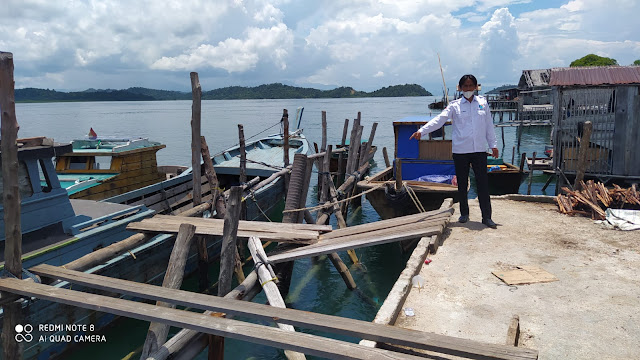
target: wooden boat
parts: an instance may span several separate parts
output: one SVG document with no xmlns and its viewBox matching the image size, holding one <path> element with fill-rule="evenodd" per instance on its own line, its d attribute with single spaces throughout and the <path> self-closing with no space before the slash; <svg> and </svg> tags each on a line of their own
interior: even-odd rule
<svg viewBox="0 0 640 360">
<path fill-rule="evenodd" d="M 527 158 L 527 163 L 528 169 L 533 170 L 553 170 L 553 158 L 536 158 L 535 162 L 535 166 L 534 164 L 532 169 L 533 158 Z"/>
<path fill-rule="evenodd" d="M 157 150 L 164 149 L 165 145 L 142 138 L 130 139 L 111 139 L 94 137 L 96 138 L 72 141 L 73 150 L 56 156 L 56 170 L 63 187 L 66 188 L 71 198 L 78 199 L 100 200 L 163 181 L 180 171 L 180 167 L 158 167 L 156 157 Z"/>
<path fill-rule="evenodd" d="M 141 220 L 154 212 L 178 214 L 192 208 L 192 170 L 188 169 L 179 176 L 99 202 L 88 200 L 69 200 L 65 190 L 58 185 L 57 192 L 69 201 L 84 204 L 100 204 L 99 209 L 116 208 L 122 210 L 107 217 L 100 217 L 88 222 L 83 219 L 71 228 L 78 232 L 72 240 L 65 240 L 70 244 L 80 243 L 88 245 L 70 256 L 61 255 L 50 261 L 40 261 L 40 257 L 31 259 L 33 252 L 26 254 L 30 261 L 24 261 L 25 268 L 44 262 L 53 265 L 63 265 L 85 254 L 131 235 L 125 228 L 129 222 Z M 146 283 L 161 284 L 176 237 L 164 233 L 123 254 L 85 271 L 86 272 Z M 25 322 L 32 324 L 83 324 L 94 328 L 93 334 L 100 334 L 102 329 L 116 319 L 114 315 L 86 310 L 45 301 L 35 301 L 28 303 Z M 257 176 L 264 179 L 283 168 L 283 135 L 273 135 L 247 144 L 247 179 Z M 281 177 L 254 192 L 249 191 L 247 198 L 247 219 L 264 219 L 268 217 L 275 221 L 281 219 L 285 193 L 284 182 Z M 239 150 L 236 146 L 212 156 L 221 188 L 239 184 L 238 156 Z M 24 359 L 50 358 L 67 352 L 78 343 L 44 341 L 25 344 Z M 299 132 L 290 135 L 290 160 L 296 152 L 308 152 L 308 145 L 304 136 Z M 77 333 L 66 329 L 51 331 L 41 331 L 34 325 L 33 337 L 37 339 L 41 336 L 59 338 Z M 212 236 L 206 239 L 210 262 L 217 259 L 220 249 L 220 237 Z M 185 270 L 187 274 L 194 272 L 198 262 L 197 253 L 191 252 Z M 201 177 L 203 200 L 211 199 L 210 188 L 205 176 Z M 91 226 L 101 226 L 110 231 L 103 233 Z M 70 152 L 70 146 L 59 149 L 58 153 Z M 61 282 L 55 286 L 69 287 L 69 283 Z M 50 161 L 55 154 L 51 151 L 48 155 Z M 53 164 L 48 168 L 53 172 Z M 55 248 L 48 252 L 54 254 Z M 87 227 L 87 234 L 82 232 Z"/>
<path fill-rule="evenodd" d="M 108 198 L 103 201 L 133 205 L 143 205 L 160 213 L 169 213 L 176 214 L 190 208 L 193 199 L 192 190 L 192 169 L 189 168 L 176 177 L 123 194 Z M 284 140 L 282 134 L 276 134 L 250 142 L 245 145 L 247 159 L 246 166 L 246 173 L 248 181 L 258 176 L 262 181 L 282 169 L 284 156 Z M 285 195 L 284 180 L 279 178 L 268 185 L 258 190 L 247 199 L 247 207 L 246 220 L 265 220 L 281 221 Z M 218 187 L 223 190 L 239 184 L 240 151 L 239 146 L 235 146 L 213 155 L 212 159 L 219 183 Z M 296 153 L 307 153 L 309 148 L 308 142 L 300 130 L 289 135 L 289 157 L 292 161 Z M 202 201 L 210 201 L 212 194 L 206 177 L 202 176 Z M 205 174 L 203 165 L 201 173 Z"/>
<path fill-rule="evenodd" d="M 57 154 L 71 152 L 72 146 L 68 144 L 54 144 L 52 140 L 40 136 L 40 138 L 18 139 L 19 185 L 21 202 L 22 262 L 25 269 L 43 263 L 60 266 L 90 253 L 95 250 L 124 239 L 133 234 L 125 229 L 129 223 L 139 221 L 152 215 L 154 211 L 141 206 L 101 203 L 90 200 L 70 199 L 65 189 L 61 187 L 52 160 Z M 34 339 L 38 339 L 37 324 L 72 324 L 88 315 L 83 311 L 77 312 L 72 308 L 38 300 L 23 302 L 25 318 L 23 323 L 32 325 Z M 50 358 L 57 354 L 60 347 L 64 347 L 69 344 L 46 341 L 32 341 L 24 344 L 24 358 Z M 0 270 L 4 270 L 4 207 L 0 203 Z"/>
<path fill-rule="evenodd" d="M 358 182 L 357 186 L 362 191 L 373 190 L 365 195 L 382 219 L 387 219 L 417 213 L 420 205 L 427 211 L 439 208 L 446 197 L 458 200 L 457 184 L 452 186 L 451 182 L 455 174 L 455 170 L 452 159 L 451 140 L 424 139 L 419 142 L 408 138 L 431 118 L 424 116 L 413 116 L 394 122 L 395 150 L 393 165 L 365 180 Z M 396 177 L 406 184 L 406 188 L 395 189 Z M 414 192 L 418 201 L 413 200 L 409 191 Z M 441 180 L 446 182 L 435 182 Z"/>
<path fill-rule="evenodd" d="M 522 167 L 518 167 L 508 162 L 504 162 L 502 158 L 496 159 L 488 159 L 487 170 L 489 189 L 489 193 L 492 195 L 518 194 L 520 185 L 524 180 L 526 178 L 527 174 Z"/>
</svg>

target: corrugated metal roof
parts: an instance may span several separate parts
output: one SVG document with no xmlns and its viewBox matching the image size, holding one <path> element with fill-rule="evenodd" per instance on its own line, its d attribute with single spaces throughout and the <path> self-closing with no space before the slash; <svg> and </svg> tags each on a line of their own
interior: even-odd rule
<svg viewBox="0 0 640 360">
<path fill-rule="evenodd" d="M 606 67 L 578 67 L 556 68 L 551 69 L 551 77 L 549 85 L 553 86 L 598 85 L 638 84 L 640 84 L 640 66 L 608 66 Z"/>
<path fill-rule="evenodd" d="M 523 70 L 518 86 L 519 89 L 530 89 L 536 87 L 544 87 L 549 85 L 549 79 L 550 69 L 537 69 L 533 70 Z"/>
</svg>

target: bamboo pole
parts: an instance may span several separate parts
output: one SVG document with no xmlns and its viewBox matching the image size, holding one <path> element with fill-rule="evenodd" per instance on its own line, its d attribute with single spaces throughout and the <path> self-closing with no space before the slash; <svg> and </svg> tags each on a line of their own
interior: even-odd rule
<svg viewBox="0 0 640 360">
<path fill-rule="evenodd" d="M 320 176 L 319 174 L 319 178 L 322 178 L 322 190 L 320 198 L 320 202 L 323 203 L 327 201 L 329 191 L 329 187 L 328 183 L 333 181 L 330 175 L 330 163 L 332 152 L 332 145 L 328 145 L 325 152 L 324 162 L 322 167 L 324 170 Z"/>
<path fill-rule="evenodd" d="M 271 266 L 268 262 L 268 258 L 262 246 L 260 239 L 256 237 L 250 237 L 248 243 L 249 249 L 253 258 L 260 283 L 271 306 L 281 308 L 287 308 L 275 282 L 277 278 Z M 304 354 L 287 350 L 285 350 L 286 357 L 291 360 L 299 360 L 306 359 Z M 281 329 L 286 331 L 295 332 L 294 326 L 277 322 L 277 326 Z"/>
<path fill-rule="evenodd" d="M 227 210 L 224 221 L 224 226 L 220 262 L 220 267 L 218 291 L 218 296 L 224 296 L 231 290 L 232 276 L 235 268 L 237 248 L 236 244 L 241 202 L 242 188 L 236 186 L 231 188 Z"/>
<path fill-rule="evenodd" d="M 317 162 L 318 172 L 318 197 L 321 202 L 323 202 L 323 195 L 326 201 L 326 194 L 324 173 L 329 171 L 329 167 L 327 166 L 321 160 Z M 322 111 L 321 116 L 321 128 L 322 138 L 320 150 L 319 152 L 325 152 L 325 157 L 326 159 L 327 141 L 327 124 L 326 111 Z"/>
<path fill-rule="evenodd" d="M 192 149 L 192 162 L 193 184 L 193 200 L 194 206 L 201 204 L 201 182 L 200 184 L 201 174 L 200 156 L 201 148 L 201 98 L 202 92 L 197 72 L 190 72 L 192 91 L 192 96 L 193 100 L 192 105 L 192 117 L 191 121 L 192 139 L 191 147 Z"/>
<path fill-rule="evenodd" d="M 13 54 L 8 52 L 0 52 L 0 91 L 2 170 L 2 176 L 5 235 L 5 247 L 4 251 L 5 261 L 5 270 L 20 280 L 22 276 L 22 244 L 21 221 L 21 209 L 18 178 L 18 158 L 17 139 L 19 127 L 16 116 L 15 107 L 14 73 Z M 4 316 L 2 333 L 3 359 L 22 359 L 23 346 L 14 339 L 17 332 L 16 326 L 22 323 L 22 302 L 15 301 L 3 305 Z M 5 298 L 6 294 L 1 297 Z"/>
<path fill-rule="evenodd" d="M 172 251 L 164 278 L 162 286 L 171 289 L 178 289 L 182 284 L 184 275 L 184 271 L 189 252 L 191 240 L 194 238 L 196 227 L 190 224 L 181 224 L 179 230 L 178 235 Z M 168 336 L 170 325 L 156 322 L 151 322 L 141 356 L 142 360 L 146 359 L 150 353 L 154 352 L 164 344 Z M 158 301 L 156 305 L 160 307 L 175 308 L 175 304 Z"/>
<path fill-rule="evenodd" d="M 590 143 L 590 139 L 592 131 L 592 122 L 587 120 L 584 124 L 582 138 L 581 136 L 579 148 L 577 168 L 576 177 L 574 183 L 574 189 L 579 190 L 581 189 L 581 181 L 583 181 L 587 166 L 587 156 Z"/>
</svg>

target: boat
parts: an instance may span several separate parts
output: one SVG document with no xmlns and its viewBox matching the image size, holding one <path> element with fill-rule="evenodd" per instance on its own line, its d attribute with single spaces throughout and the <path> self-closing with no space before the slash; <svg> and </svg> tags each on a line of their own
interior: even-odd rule
<svg viewBox="0 0 640 360">
<path fill-rule="evenodd" d="M 163 181 L 170 177 L 174 176 L 186 168 L 178 167 L 157 166 L 156 152 L 166 147 L 165 145 L 145 138 L 117 139 L 113 138 L 99 138 L 91 128 L 89 139 L 72 140 L 72 151 L 58 155 L 56 159 L 56 171 L 63 187 L 68 191 L 70 198 L 77 199 L 100 200 Z"/>
<path fill-rule="evenodd" d="M 51 139 L 43 137 L 24 139 L 18 139 L 18 164 L 19 189 L 21 202 L 20 211 L 22 239 L 22 263 L 24 270 L 39 264 L 47 264 L 61 266 L 99 249 L 126 238 L 133 234 L 125 229 L 128 224 L 152 216 L 154 212 L 142 205 L 136 206 L 102 203 L 92 200 L 70 199 L 66 190 L 62 187 L 56 174 L 52 159 L 58 155 L 72 151 L 72 145 L 54 143 Z M 33 336 L 38 339 L 37 324 L 72 324 L 83 317 L 87 316 L 85 311 L 78 311 L 51 302 L 26 300 L 22 303 L 25 316 L 24 323 L 32 325 L 34 329 Z M 56 343 L 45 340 L 24 343 L 24 359 L 40 358 L 47 359 L 53 357 L 61 347 L 66 347 L 64 343 Z M 4 220 L 4 206 L 0 203 L 0 270 L 4 270 L 5 225 Z M 23 278 L 30 274 L 25 270 Z"/>
<path fill-rule="evenodd" d="M 518 167 L 510 163 L 506 162 L 501 158 L 490 158 L 488 153 L 487 165 L 487 169 L 489 192 L 492 195 L 517 194 L 519 191 L 520 184 L 523 182 L 527 175 L 522 166 Z"/>
<path fill-rule="evenodd" d="M 533 164 L 533 158 L 528 157 L 526 161 L 527 161 L 527 163 L 528 169 L 533 170 L 543 170 L 541 171 L 549 170 L 553 170 L 553 158 L 536 158 L 535 160 L 535 164 Z"/>
<path fill-rule="evenodd" d="M 108 202 L 133 205 L 143 205 L 160 213 L 167 214 L 177 214 L 190 208 L 192 203 L 193 173 L 192 168 L 188 168 L 179 175 L 173 178 L 126 193 L 108 198 L 103 201 Z M 246 155 L 246 171 L 247 181 L 258 176 L 262 181 L 282 169 L 284 156 L 284 138 L 282 134 L 275 134 L 246 143 L 245 147 Z M 280 177 L 251 195 L 247 199 L 246 220 L 281 221 L 284 207 L 285 188 L 283 179 Z M 236 145 L 220 152 L 211 157 L 221 190 L 228 189 L 232 186 L 240 185 L 240 146 Z M 307 154 L 309 147 L 308 142 L 300 129 L 289 134 L 289 159 L 293 160 L 295 153 Z M 202 178 L 202 201 L 210 201 L 212 196 L 211 189 L 204 175 Z M 204 163 L 202 163 L 201 174 L 205 174 Z"/>
<path fill-rule="evenodd" d="M 359 190 L 365 192 L 368 200 L 383 220 L 417 213 L 423 209 L 427 211 L 439 208 L 446 198 L 452 198 L 458 202 L 457 185 L 454 185 L 455 169 L 452 157 L 451 140 L 427 138 L 419 141 L 409 140 L 410 136 L 431 118 L 425 116 L 412 116 L 394 122 L 395 150 L 393 165 L 367 179 L 360 181 L 357 185 Z M 396 186 L 396 179 L 405 184 L 397 190 Z"/>
<path fill-rule="evenodd" d="M 66 225 L 76 234 L 72 238 L 53 243 L 46 259 L 42 256 L 42 250 L 35 250 L 25 254 L 24 269 L 42 263 L 61 266 L 95 250 L 134 234 L 125 230 L 126 225 L 157 213 L 179 214 L 193 207 L 192 179 L 193 175 L 192 169 L 188 168 L 179 175 L 173 178 L 100 201 L 71 199 L 60 185 L 55 175 L 50 177 L 53 187 L 47 194 L 57 194 L 71 203 L 77 203 L 85 205 L 97 204 L 99 209 L 119 209 L 119 211 L 89 220 L 82 218 Z M 93 267 L 84 272 L 157 285 L 162 282 L 175 239 L 173 235 L 161 234 L 121 255 Z M 25 302 L 26 324 L 72 324 L 90 326 L 93 330 L 92 334 L 97 334 L 116 319 L 115 315 L 98 312 L 38 300 Z M 277 133 L 246 144 L 247 154 L 247 178 L 258 177 L 264 180 L 283 168 L 283 135 Z M 284 180 L 279 177 L 258 190 L 246 192 L 247 220 L 281 220 L 285 194 Z M 225 188 L 239 184 L 239 146 L 235 146 L 212 156 L 220 187 Z M 25 344 L 24 359 L 48 359 L 69 352 L 77 342 L 42 341 Z M 307 153 L 308 143 L 300 130 L 289 135 L 290 159 L 297 153 Z M 34 326 L 33 336 L 37 339 L 41 337 L 59 339 L 79 333 L 63 327 L 54 331 L 41 330 Z M 210 236 L 205 238 L 210 261 L 216 260 L 220 251 L 221 236 Z M 184 272 L 189 275 L 196 270 L 198 261 L 197 253 L 191 251 Z M 45 155 L 51 164 L 45 168 L 55 174 L 51 158 L 58 154 L 69 153 L 71 146 L 67 145 Z M 203 201 L 211 200 L 211 190 L 204 174 L 201 178 Z M 52 259 L 48 259 L 61 251 L 59 247 L 68 243 L 67 249 L 71 249 L 75 243 L 81 248 L 72 254 L 61 254 Z M 55 286 L 68 288 L 71 284 L 59 281 Z"/>
</svg>

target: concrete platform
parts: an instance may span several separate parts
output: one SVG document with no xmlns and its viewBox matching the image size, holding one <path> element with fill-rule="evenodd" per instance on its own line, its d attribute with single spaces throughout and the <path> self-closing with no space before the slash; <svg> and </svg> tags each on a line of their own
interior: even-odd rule
<svg viewBox="0 0 640 360">
<path fill-rule="evenodd" d="M 516 201 L 492 198 L 493 220 L 500 225 L 495 231 L 480 224 L 480 212 L 477 201 L 470 200 L 471 222 L 464 224 L 456 223 L 459 213 L 457 208 L 443 237 L 443 242 L 429 265 L 419 264 L 416 270 L 427 282 L 422 289 L 408 287 L 409 293 L 404 301 L 395 293 L 400 309 L 412 308 L 415 316 L 408 316 L 401 310 L 395 322 L 397 326 L 497 344 L 506 344 L 509 323 L 515 314 L 520 318 L 520 346 L 539 350 L 539 359 L 637 359 L 640 340 L 640 231 L 625 232 L 605 229 L 588 218 L 561 215 L 554 204 Z M 515 269 L 519 265 L 537 265 L 559 278 L 554 282 L 509 286 L 493 275 L 491 271 Z M 425 247 L 419 245 L 415 251 L 424 253 Z M 439 354 L 440 359 L 450 358 Z"/>
</svg>

